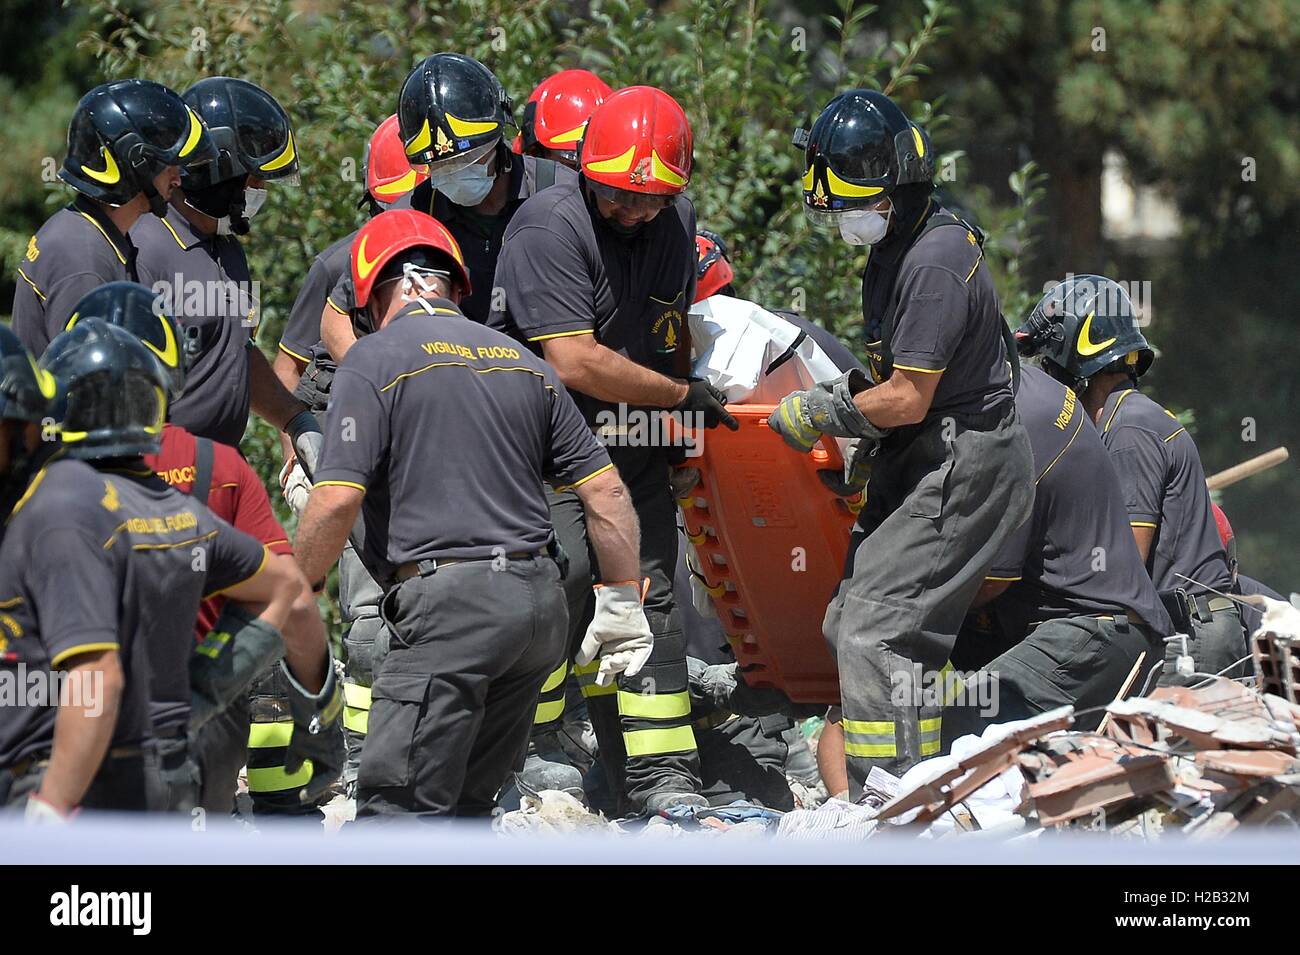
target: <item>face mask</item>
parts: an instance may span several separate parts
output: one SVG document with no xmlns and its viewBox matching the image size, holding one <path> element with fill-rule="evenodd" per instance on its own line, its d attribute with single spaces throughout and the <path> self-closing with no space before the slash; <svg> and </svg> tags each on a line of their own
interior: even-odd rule
<svg viewBox="0 0 1300 955">
<path fill-rule="evenodd" d="M 855 246 L 871 246 L 881 241 L 887 233 L 893 206 L 884 214 L 874 210 L 866 210 L 842 213 L 838 223 L 841 236 L 846 243 Z"/>
<path fill-rule="evenodd" d="M 486 165 L 473 164 L 437 184 L 436 189 L 440 192 L 452 203 L 464 207 L 473 207 L 483 201 L 491 190 L 496 178 L 494 173 L 488 173 Z"/>
<path fill-rule="evenodd" d="M 267 196 L 267 189 L 247 187 L 244 193 L 244 201 L 243 216 L 247 219 L 252 219 L 263 206 Z"/>
</svg>

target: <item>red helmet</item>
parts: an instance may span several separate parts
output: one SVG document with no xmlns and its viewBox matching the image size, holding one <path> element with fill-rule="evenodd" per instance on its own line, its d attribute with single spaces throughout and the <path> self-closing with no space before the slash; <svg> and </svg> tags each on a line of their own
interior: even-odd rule
<svg viewBox="0 0 1300 955">
<path fill-rule="evenodd" d="M 612 95 L 611 88 L 590 71 L 578 69 L 560 71 L 542 81 L 531 94 L 524 109 L 519 142 L 521 152 L 528 153 L 538 147 L 574 155 L 583 136 L 587 122 L 595 108 Z"/>
<path fill-rule="evenodd" d="M 1211 503 L 1212 509 L 1216 525 L 1221 542 L 1226 549 L 1230 548 L 1235 536 L 1231 525 L 1225 513 L 1219 505 Z"/>
<path fill-rule="evenodd" d="M 398 117 L 394 114 L 383 121 L 376 129 L 367 144 L 365 162 L 366 192 L 379 203 L 388 204 L 403 196 L 428 179 L 427 166 L 413 167 L 407 159 L 399 128 Z"/>
<path fill-rule="evenodd" d="M 618 90 L 597 107 L 590 117 L 580 148 L 581 171 L 589 183 L 623 193 L 670 197 L 683 192 L 689 183 L 692 164 L 692 135 L 685 112 L 672 97 L 658 89 L 646 86 L 635 86 Z M 607 190 L 597 189 L 599 195 Z"/>
<path fill-rule="evenodd" d="M 727 256 L 727 249 L 718 236 L 712 233 L 702 231 L 696 234 L 697 260 L 697 287 L 694 301 L 699 302 L 717 293 L 733 281 L 734 273 Z"/>
<path fill-rule="evenodd" d="M 459 284 L 462 297 L 471 293 L 470 280 L 458 242 L 442 224 L 427 214 L 411 209 L 385 210 L 360 229 L 351 246 L 351 269 L 357 307 L 364 307 L 368 302 L 376 279 L 393 256 L 405 250 L 417 247 L 428 247 L 442 254 L 450 268 L 453 284 Z"/>
</svg>

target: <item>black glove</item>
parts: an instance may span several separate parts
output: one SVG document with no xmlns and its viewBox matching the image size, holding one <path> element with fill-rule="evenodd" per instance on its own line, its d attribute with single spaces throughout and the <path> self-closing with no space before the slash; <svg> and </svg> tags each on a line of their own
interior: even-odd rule
<svg viewBox="0 0 1300 955">
<path fill-rule="evenodd" d="M 345 751 L 341 720 L 343 701 L 331 655 L 328 661 L 325 683 L 318 694 L 309 693 L 293 676 L 283 661 L 280 666 L 290 687 L 289 706 L 294 726 L 285 757 L 285 771 L 290 774 L 297 772 L 308 758 L 312 763 L 312 778 L 298 794 L 302 804 L 313 802 L 339 778 L 345 762 Z"/>
<path fill-rule="evenodd" d="M 314 473 L 317 466 L 323 437 L 320 425 L 311 411 L 304 409 L 292 417 L 286 424 L 284 429 L 291 439 L 296 456 L 301 463 L 304 472 L 309 480 L 314 480 Z"/>
<path fill-rule="evenodd" d="M 734 431 L 739 427 L 737 420 L 725 410 L 726 396 L 704 379 L 692 378 L 688 380 L 688 392 L 679 404 L 671 410 L 676 411 L 702 414 L 705 428 L 713 428 L 721 424 Z"/>
<path fill-rule="evenodd" d="M 753 688 L 746 683 L 736 663 L 712 665 L 688 656 L 688 692 L 693 704 L 703 708 L 724 709 L 741 716 L 758 717 L 776 714 L 790 715 L 792 702 L 783 691 L 772 688 Z"/>
<path fill-rule="evenodd" d="M 212 629 L 190 657 L 189 671 L 192 696 L 190 728 L 196 730 L 238 698 L 245 696 L 252 683 L 285 655 L 283 637 L 274 627 L 252 616 L 236 602 L 228 601 Z"/>
<path fill-rule="evenodd" d="M 864 438 L 856 440 L 851 446 L 848 459 L 842 470 L 818 470 L 818 476 L 826 487 L 840 497 L 851 498 L 863 491 L 870 477 L 875 452 L 879 446 L 879 441 Z"/>
</svg>

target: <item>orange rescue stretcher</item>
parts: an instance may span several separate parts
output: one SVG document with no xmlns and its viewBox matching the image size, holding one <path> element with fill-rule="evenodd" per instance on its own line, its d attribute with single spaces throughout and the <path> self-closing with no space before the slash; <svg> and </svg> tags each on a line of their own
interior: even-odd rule
<svg viewBox="0 0 1300 955">
<path fill-rule="evenodd" d="M 695 434 L 701 453 L 680 465 L 700 469 L 700 482 L 679 500 L 686 533 L 695 553 L 691 568 L 707 589 L 725 634 L 750 686 L 781 688 L 794 702 L 835 704 L 839 701 L 839 675 L 820 628 L 824 612 L 841 577 L 852 528 L 861 499 L 841 499 L 822 483 L 815 471 L 844 467 L 838 444 L 826 436 L 809 455 L 793 452 L 767 424 L 773 405 L 729 404 L 727 409 L 740 423 L 736 432 L 720 427 Z"/>
</svg>

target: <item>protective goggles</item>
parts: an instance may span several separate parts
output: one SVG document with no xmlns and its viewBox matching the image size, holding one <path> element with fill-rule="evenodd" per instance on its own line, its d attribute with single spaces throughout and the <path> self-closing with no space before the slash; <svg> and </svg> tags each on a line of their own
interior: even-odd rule
<svg viewBox="0 0 1300 955">
<path fill-rule="evenodd" d="M 587 179 L 587 185 L 598 198 L 635 212 L 660 211 L 670 206 L 676 198 L 676 194 L 655 194 L 635 192 L 610 186 Z"/>
<path fill-rule="evenodd" d="M 887 216 L 892 210 L 892 206 L 886 203 L 882 209 L 881 204 L 889 201 L 885 200 L 872 205 L 838 209 L 833 211 L 814 207 L 808 204 L 806 200 L 803 205 L 804 214 L 810 223 L 818 228 L 836 230 L 845 215 L 859 215 L 864 212 L 875 211 Z"/>
</svg>

